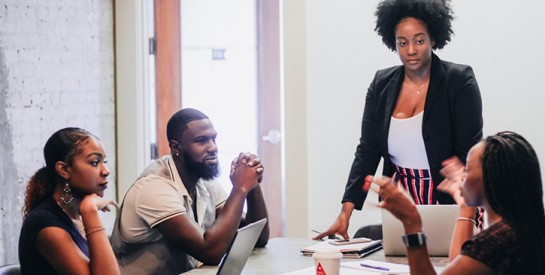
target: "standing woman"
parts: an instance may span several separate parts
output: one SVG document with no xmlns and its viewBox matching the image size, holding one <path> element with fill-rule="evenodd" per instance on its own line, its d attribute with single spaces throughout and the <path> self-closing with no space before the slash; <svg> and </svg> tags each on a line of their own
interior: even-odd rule
<svg viewBox="0 0 545 275">
<path fill-rule="evenodd" d="M 53 134 L 45 144 L 44 151 L 46 166 L 38 170 L 28 184 L 25 196 L 24 219 L 19 241 L 19 258 L 22 274 L 119 274 L 118 266 L 112 249 L 97 211 L 109 211 L 110 205 L 116 205 L 115 201 L 102 199 L 108 183 L 107 179 L 109 172 L 105 165 L 106 157 L 103 146 L 97 137 L 82 129 L 76 128 L 64 128 Z"/>
<path fill-rule="evenodd" d="M 468 150 L 482 138 L 482 102 L 478 85 L 471 67 L 441 60 L 432 50 L 441 49 L 450 41 L 453 13 L 447 0 L 385 0 L 379 4 L 376 13 L 377 19 L 375 29 L 389 49 L 398 53 L 402 65 L 380 70 L 376 74 L 368 89 L 362 122 L 361 135 L 344 193 L 341 213 L 327 231 L 315 237 L 315 239 L 334 234 L 348 238 L 347 231 L 350 217 L 354 209 L 361 210 L 367 194 L 362 188 L 366 176 L 375 173 L 381 157 L 384 161 L 382 175 L 392 176 L 396 172 L 396 177 L 410 194 L 416 204 L 455 204 L 450 195 L 437 190 L 436 186 L 444 180 L 440 173 L 442 161 L 454 156 L 465 161 Z"/>
</svg>

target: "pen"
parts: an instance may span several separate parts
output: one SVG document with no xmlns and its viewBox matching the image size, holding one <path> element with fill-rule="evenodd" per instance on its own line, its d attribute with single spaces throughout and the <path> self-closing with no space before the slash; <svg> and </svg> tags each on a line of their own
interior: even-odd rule
<svg viewBox="0 0 545 275">
<path fill-rule="evenodd" d="M 384 271 L 389 271 L 389 268 L 378 266 L 369 265 L 364 263 L 360 263 L 360 266 L 367 268 L 368 268 Z"/>
<path fill-rule="evenodd" d="M 328 239 L 340 239 L 340 238 L 334 235 L 328 235 L 328 237 L 327 235 Z M 323 233 L 322 232 L 312 229 L 310 230 L 313 232 L 319 234 Z"/>
</svg>

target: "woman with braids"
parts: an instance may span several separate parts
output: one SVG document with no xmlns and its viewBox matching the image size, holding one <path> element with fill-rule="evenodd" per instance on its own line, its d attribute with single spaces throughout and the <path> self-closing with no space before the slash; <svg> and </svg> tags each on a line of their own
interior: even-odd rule
<svg viewBox="0 0 545 275">
<path fill-rule="evenodd" d="M 512 132 L 500 132 L 481 141 L 468 152 L 466 170 L 458 159 L 448 160 L 443 171 L 448 180 L 452 196 L 460 198 L 460 216 L 456 225 L 451 245 L 451 263 L 444 269 L 443 274 L 545 274 L 545 216 L 543 202 L 543 189 L 539 163 L 534 148 L 521 136 Z M 407 235 L 403 237 L 408 245 L 407 252 L 411 274 L 435 274 L 428 257 L 421 219 L 412 200 L 407 198 L 406 192 L 390 183 L 390 179 L 384 177 L 376 181 L 380 188 L 378 194 L 382 198 L 381 207 L 386 208 L 403 223 Z M 472 211 L 466 208 L 482 206 L 487 214 L 488 228 L 473 237 L 473 226 Z M 365 180 L 370 183 L 372 175 Z"/>
<path fill-rule="evenodd" d="M 119 274 L 118 266 L 112 249 L 97 210 L 108 211 L 111 205 L 116 205 L 115 201 L 103 199 L 104 191 L 107 187 L 109 172 L 105 165 L 106 157 L 103 146 L 97 137 L 82 129 L 76 128 L 64 128 L 53 134 L 45 144 L 44 153 L 46 166 L 38 170 L 28 184 L 25 195 L 24 218 L 19 241 L 19 258 L 22 274 Z"/>
<path fill-rule="evenodd" d="M 361 210 L 368 193 L 362 189 L 366 175 L 375 174 L 379 162 L 383 159 L 383 175 L 391 176 L 395 173 L 416 204 L 454 204 L 452 197 L 436 188 L 444 179 L 440 172 L 442 161 L 454 156 L 465 161 L 468 150 L 482 138 L 482 102 L 478 85 L 471 67 L 441 60 L 433 51 L 442 48 L 449 42 L 452 33 L 451 24 L 453 13 L 446 0 L 386 0 L 379 3 L 376 13 L 377 18 L 375 29 L 387 47 L 398 54 L 402 65 L 380 70 L 376 74 L 367 91 L 362 122 L 361 135 L 344 193 L 341 212 L 330 228 L 313 239 L 317 239 L 335 234 L 348 238 L 347 231 L 350 218 L 354 209 Z"/>
</svg>

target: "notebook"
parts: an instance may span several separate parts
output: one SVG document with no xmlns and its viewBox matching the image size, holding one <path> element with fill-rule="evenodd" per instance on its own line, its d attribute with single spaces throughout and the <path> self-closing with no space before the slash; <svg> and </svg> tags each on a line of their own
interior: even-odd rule
<svg viewBox="0 0 545 275">
<path fill-rule="evenodd" d="M 382 249 L 382 240 L 370 240 L 366 242 L 357 243 L 342 245 L 334 245 L 327 241 L 319 242 L 307 247 L 301 249 L 301 253 L 306 256 L 311 256 L 316 251 L 325 248 L 334 248 L 339 250 L 343 254 L 343 258 L 361 258 L 373 253 L 378 250 Z"/>
<path fill-rule="evenodd" d="M 451 240 L 459 210 L 459 205 L 416 205 L 417 209 L 421 215 L 423 226 L 423 230 L 427 236 L 426 244 L 430 256 L 448 256 L 449 249 Z M 396 218 L 386 209 L 382 209 L 383 248 L 386 256 L 406 256 L 406 247 L 400 237 L 404 234 L 404 229 L 401 222 Z"/>
<path fill-rule="evenodd" d="M 265 218 L 238 229 L 235 235 L 219 265 L 217 275 L 225 275 L 240 274 L 256 244 L 257 240 L 261 233 L 266 223 L 267 219 Z"/>
</svg>

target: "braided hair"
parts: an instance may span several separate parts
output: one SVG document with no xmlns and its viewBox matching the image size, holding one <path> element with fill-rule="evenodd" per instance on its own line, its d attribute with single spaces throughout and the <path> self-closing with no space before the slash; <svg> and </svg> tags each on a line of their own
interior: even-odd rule
<svg viewBox="0 0 545 275">
<path fill-rule="evenodd" d="M 545 215 L 543 203 L 543 191 L 540 167 L 536 153 L 528 141 L 518 134 L 511 132 L 501 132 L 485 139 L 485 145 L 482 162 L 484 191 L 491 208 L 503 218 L 505 222 L 509 224 L 521 239 L 524 254 L 522 258 L 528 261 L 527 267 L 532 268 L 528 272 L 545 271 Z"/>
</svg>

